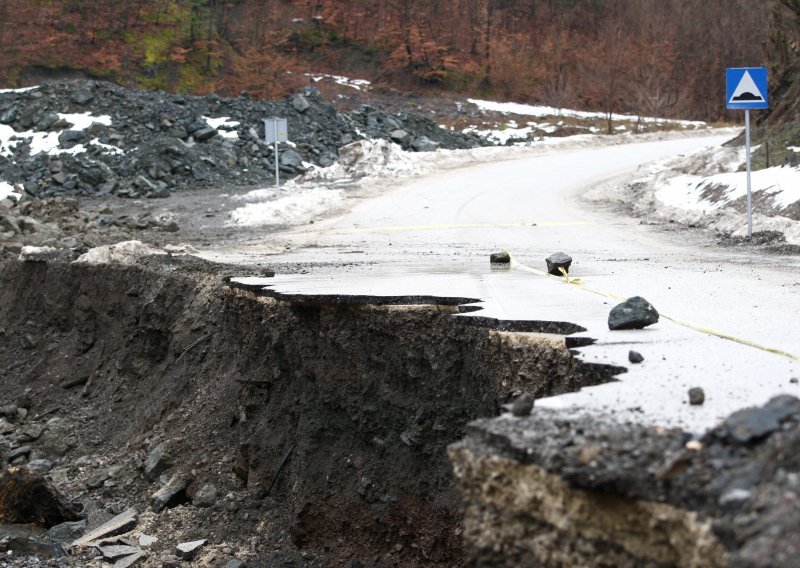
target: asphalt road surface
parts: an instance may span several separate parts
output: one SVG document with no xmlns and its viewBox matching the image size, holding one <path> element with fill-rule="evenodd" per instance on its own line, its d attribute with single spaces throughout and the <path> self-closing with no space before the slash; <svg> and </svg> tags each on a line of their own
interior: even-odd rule
<svg viewBox="0 0 800 568">
<path fill-rule="evenodd" d="M 264 282 L 287 294 L 428 295 L 476 298 L 482 310 L 473 314 L 509 320 L 569 321 L 587 329 L 576 335 L 596 339 L 596 344 L 579 349 L 583 360 L 628 367 L 619 381 L 540 401 L 536 405 L 607 416 L 614 419 L 703 431 L 737 408 L 761 404 L 779 392 L 800 395 L 800 345 L 800 258 L 780 256 L 764 257 L 745 252 L 699 246 L 689 234 L 670 233 L 604 212 L 593 211 L 579 199 L 580 194 L 601 181 L 632 174 L 639 164 L 726 141 L 724 136 L 694 138 L 552 152 L 544 155 L 467 167 L 402 183 L 373 198 L 357 201 L 348 214 L 293 230 L 238 251 L 212 249 L 205 254 L 210 259 L 265 263 L 305 263 L 308 274 L 277 276 Z M 695 324 L 687 327 L 665 318 L 644 330 L 608 331 L 608 311 L 621 297 L 644 296 L 663 314 Z M 544 258 L 560 250 L 574 257 L 570 277 L 579 278 L 582 286 L 537 273 L 545 270 Z M 507 271 L 491 270 L 488 255 L 505 246 L 520 264 Z M 692 387 L 703 387 L 707 399 L 702 406 L 689 406 L 687 390 Z M 627 361 L 631 348 L 644 355 L 644 362 L 634 366 Z M 739 341 L 723 339 L 709 331 L 725 333 Z M 281 253 L 275 253 L 276 239 L 281 241 Z"/>
</svg>

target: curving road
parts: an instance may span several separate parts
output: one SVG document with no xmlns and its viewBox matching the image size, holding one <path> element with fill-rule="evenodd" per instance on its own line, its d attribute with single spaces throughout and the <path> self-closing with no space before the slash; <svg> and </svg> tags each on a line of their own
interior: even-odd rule
<svg viewBox="0 0 800 568">
<path fill-rule="evenodd" d="M 481 298 L 481 315 L 512 320 L 524 319 L 570 321 L 588 329 L 580 335 L 598 340 L 579 352 L 584 360 L 629 367 L 619 381 L 540 401 L 536 405 L 612 416 L 619 419 L 703 431 L 739 407 L 763 403 L 778 392 L 800 395 L 800 385 L 790 380 L 800 376 L 799 361 L 757 347 L 753 343 L 800 356 L 800 259 L 793 257 L 753 258 L 744 253 L 700 246 L 679 234 L 668 235 L 631 220 L 589 210 L 579 199 L 580 193 L 601 181 L 630 174 L 640 164 L 722 142 L 728 137 L 710 136 L 576 150 L 555 150 L 544 155 L 467 167 L 407 182 L 376 197 L 359 202 L 346 215 L 281 235 L 286 251 L 269 257 L 270 263 L 308 263 L 309 274 L 278 276 L 268 282 L 282 292 L 307 294 L 430 295 Z M 746 343 L 738 343 L 666 320 L 644 330 L 610 332 L 607 328 L 607 312 L 617 301 L 586 288 L 621 297 L 644 296 L 662 313 L 731 335 Z M 545 256 L 560 250 L 574 257 L 571 276 L 580 278 L 585 287 L 566 284 L 560 279 L 538 275 L 519 267 L 509 271 L 491 271 L 487 256 L 505 245 L 519 262 L 541 272 Z M 236 261 L 262 262 L 274 235 L 266 243 L 237 251 Z M 707 395 L 704 406 L 689 406 L 687 394 L 689 387 L 702 387 Z M 628 350 L 637 349 L 646 359 L 639 365 L 628 364 Z M 230 251 L 207 252 L 209 258 L 231 260 Z"/>
</svg>

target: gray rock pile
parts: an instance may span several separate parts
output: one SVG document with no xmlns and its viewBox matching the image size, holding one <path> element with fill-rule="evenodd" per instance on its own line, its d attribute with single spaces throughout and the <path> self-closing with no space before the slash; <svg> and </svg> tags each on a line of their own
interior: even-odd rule
<svg viewBox="0 0 800 568">
<path fill-rule="evenodd" d="M 57 81 L 28 90 L 0 92 L 0 180 L 15 185 L 34 198 L 68 195 L 116 195 L 134 197 L 166 197 L 176 190 L 204 187 L 260 184 L 271 180 L 274 174 L 274 146 L 264 142 L 263 119 L 276 116 L 288 119 L 290 144 L 279 145 L 279 164 L 285 178 L 295 176 L 314 166 L 325 167 L 337 161 L 339 147 L 363 138 L 389 139 L 410 151 L 427 151 L 439 148 L 468 148 L 487 144 L 481 137 L 446 131 L 427 118 L 406 112 L 392 114 L 366 104 L 348 113 L 340 112 L 321 98 L 317 89 L 311 86 L 282 101 L 255 101 L 243 94 L 235 99 L 223 99 L 213 94 L 201 97 L 135 90 L 100 81 Z"/>
</svg>

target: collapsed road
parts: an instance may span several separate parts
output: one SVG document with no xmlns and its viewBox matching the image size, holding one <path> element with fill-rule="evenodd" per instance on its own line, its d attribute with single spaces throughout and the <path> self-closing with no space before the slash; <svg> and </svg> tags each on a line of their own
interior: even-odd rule
<svg viewBox="0 0 800 568">
<path fill-rule="evenodd" d="M 725 142 L 725 136 L 643 143 L 553 154 L 457 170 L 411 182 L 398 189 L 361 204 L 345 216 L 298 229 L 284 238 L 291 250 L 267 257 L 286 263 L 330 263 L 305 275 L 279 275 L 263 282 L 282 295 L 416 295 L 473 297 L 482 300 L 468 316 L 512 320 L 567 321 L 587 329 L 570 338 L 594 344 L 579 351 L 582 361 L 629 368 L 615 383 L 540 402 L 542 406 L 614 415 L 621 420 L 703 432 L 734 411 L 784 392 L 800 394 L 800 387 L 788 381 L 799 374 L 800 323 L 793 309 L 800 265 L 795 257 L 766 257 L 697 247 L 689 236 L 654 231 L 651 227 L 583 207 L 578 196 L 588 187 L 653 159 Z M 609 331 L 607 321 L 610 307 L 632 296 L 645 296 L 662 315 L 660 324 L 641 330 Z M 264 254 L 275 250 L 273 237 L 241 248 L 204 251 L 204 256 L 218 260 L 233 255 L 239 262 L 262 261 Z M 545 276 L 545 257 L 562 249 L 574 257 L 569 276 L 581 280 L 566 286 L 562 278 Z M 514 271 L 491 270 L 489 254 L 505 246 L 516 260 Z M 703 406 L 688 405 L 689 388 L 703 388 L 707 395 Z M 645 356 L 642 365 L 630 365 L 627 358 L 631 349 Z M 719 333 L 741 341 L 720 340 Z"/>
<path fill-rule="evenodd" d="M 34 540 L 15 535 L 2 542 L 15 555 L 58 555 L 35 547 L 32 541 L 65 543 L 60 549 L 74 555 L 62 561 L 80 565 L 114 563 L 119 548 L 147 567 L 187 560 L 202 565 L 791 566 L 796 528 L 800 407 L 796 398 L 774 398 L 765 408 L 731 412 L 797 389 L 793 359 L 662 321 L 644 330 L 609 332 L 607 312 L 617 301 L 586 289 L 645 296 L 662 312 L 798 353 L 796 323 L 786 308 L 798 269 L 791 258 L 761 259 L 697 248 L 601 212 L 579 211 L 563 202 L 586 185 L 623 173 L 639 163 L 722 140 L 705 138 L 571 152 L 450 172 L 413 182 L 353 209 L 352 214 L 270 237 L 237 251 L 209 248 L 201 253 L 209 259 L 241 262 L 226 266 L 175 256 L 145 257 L 133 265 L 5 261 L 0 290 L 3 462 L 31 467 L 70 499 L 83 503 L 83 528 L 59 542 L 52 530 L 75 521 L 68 515 L 49 520 Z M 570 275 L 580 283 L 532 273 L 525 266 L 544 271 L 544 257 L 561 249 L 573 256 Z M 743 284 L 760 286 L 759 308 L 738 312 L 727 307 Z M 531 417 L 512 417 L 500 408 L 523 392 L 536 394 Z M 81 535 L 119 514 L 126 520 L 125 533 L 94 539 Z M 518 263 L 511 270 L 491 270 L 488 255 L 505 245 Z M 688 407 L 688 387 L 705 387 L 705 404 Z M 632 347 L 645 358 L 638 367 L 627 363 Z M 9 516 L 0 501 L 3 528 L 11 536 Z"/>
</svg>

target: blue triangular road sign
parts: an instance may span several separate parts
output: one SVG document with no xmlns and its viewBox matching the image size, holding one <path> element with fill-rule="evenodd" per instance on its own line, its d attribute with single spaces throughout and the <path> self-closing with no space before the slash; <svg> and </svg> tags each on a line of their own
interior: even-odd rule
<svg viewBox="0 0 800 568">
<path fill-rule="evenodd" d="M 767 68 L 726 68 L 726 104 L 728 109 L 768 109 L 767 74 Z"/>
</svg>

